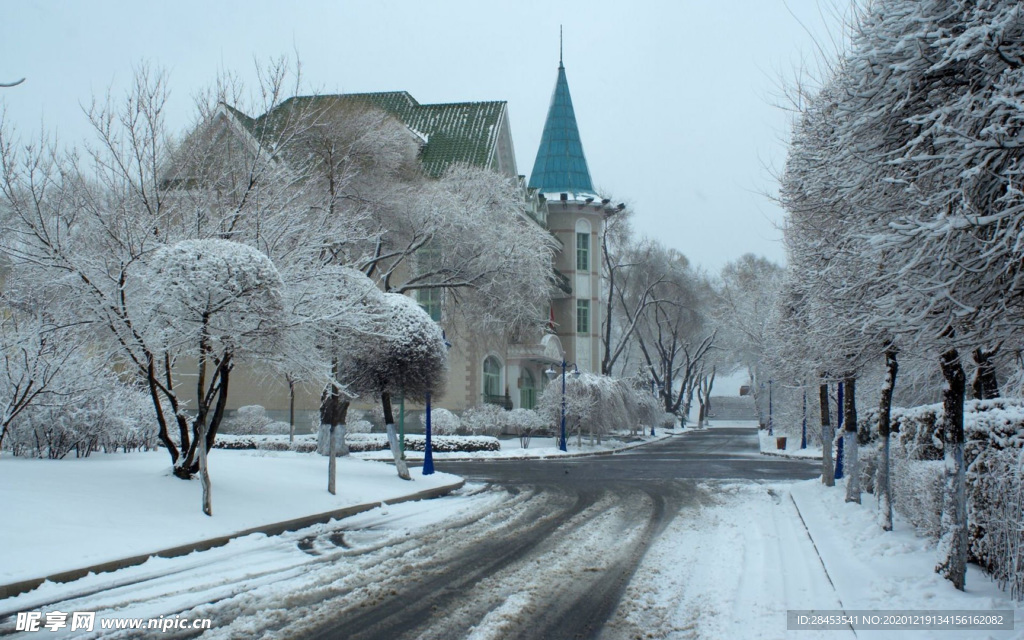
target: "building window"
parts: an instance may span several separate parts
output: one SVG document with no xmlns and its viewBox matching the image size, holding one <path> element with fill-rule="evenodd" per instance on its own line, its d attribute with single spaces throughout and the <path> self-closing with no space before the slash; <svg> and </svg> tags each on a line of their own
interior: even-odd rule
<svg viewBox="0 0 1024 640">
<path fill-rule="evenodd" d="M 483 367 L 483 393 L 485 397 L 485 402 L 492 402 L 499 398 L 503 395 L 501 388 L 501 365 L 498 359 L 493 356 L 489 356 L 484 360 Z"/>
<path fill-rule="evenodd" d="M 429 315 L 434 322 L 440 322 L 441 318 L 442 296 L 442 290 L 439 288 L 427 289 L 417 290 L 416 297 L 419 304 Z"/>
<path fill-rule="evenodd" d="M 535 378 L 529 369 L 523 369 L 521 378 L 520 401 L 520 407 L 526 409 L 534 409 L 536 406 L 537 391 Z"/>
<path fill-rule="evenodd" d="M 577 300 L 577 334 L 586 334 L 590 333 L 590 300 Z"/>
<path fill-rule="evenodd" d="M 577 232 L 576 235 L 576 271 L 589 271 L 590 234 Z"/>
</svg>

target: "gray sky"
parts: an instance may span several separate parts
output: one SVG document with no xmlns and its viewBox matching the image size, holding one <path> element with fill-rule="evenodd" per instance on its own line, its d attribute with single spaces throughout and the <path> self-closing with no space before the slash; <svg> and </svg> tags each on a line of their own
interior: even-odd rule
<svg viewBox="0 0 1024 640">
<path fill-rule="evenodd" d="M 68 140 L 86 135 L 87 123 L 80 107 L 112 86 L 116 96 L 131 77 L 133 66 L 144 60 L 169 69 L 172 93 L 170 124 L 183 128 L 192 116 L 192 96 L 224 69 L 251 79 L 254 60 L 299 53 L 308 89 L 334 93 L 406 90 L 422 103 L 508 100 L 519 173 L 529 176 L 556 77 L 560 23 L 565 29 L 564 60 L 583 143 L 595 188 L 634 209 L 637 230 L 681 251 L 710 272 L 748 251 L 784 261 L 777 228 L 783 213 L 763 194 L 776 190 L 768 167 L 783 163 L 789 116 L 777 107 L 780 78 L 794 79 L 798 66 L 815 58 L 814 39 L 825 41 L 832 20 L 817 0 L 509 1 L 318 1 L 220 0 L 160 2 L 97 0 L 76 2 L 0 0 L 0 83 L 28 77 L 20 87 L 0 90 L 8 119 L 24 132 L 37 129 L 42 120 Z"/>
</svg>

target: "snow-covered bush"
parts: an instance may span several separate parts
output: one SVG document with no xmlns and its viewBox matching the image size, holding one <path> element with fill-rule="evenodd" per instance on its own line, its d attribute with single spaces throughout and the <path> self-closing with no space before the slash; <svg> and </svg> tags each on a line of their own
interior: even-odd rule
<svg viewBox="0 0 1024 640">
<path fill-rule="evenodd" d="M 506 417 L 506 423 L 511 431 L 515 433 L 520 440 L 522 449 L 528 448 L 531 438 L 545 429 L 546 424 L 539 414 L 535 411 L 528 409 L 519 408 L 511 410 Z"/>
<path fill-rule="evenodd" d="M 497 436 L 505 429 L 507 412 L 499 406 L 491 404 L 483 404 L 465 410 L 462 417 L 462 427 L 468 434 L 476 436 L 478 435 Z"/>
<path fill-rule="evenodd" d="M 350 422 L 346 426 L 346 430 L 348 434 L 355 434 L 370 433 L 373 427 L 372 423 L 364 419 L 360 419 Z"/>
<path fill-rule="evenodd" d="M 223 428 L 223 433 L 241 435 L 265 434 L 274 433 L 269 427 L 275 422 L 268 416 L 264 407 L 260 405 L 246 405 L 238 408 L 232 417 L 224 421 Z"/>
<path fill-rule="evenodd" d="M 664 412 L 663 414 L 662 412 L 659 426 L 664 429 L 671 429 L 675 427 L 677 420 L 677 418 L 675 414 Z"/>
<path fill-rule="evenodd" d="M 4 446 L 17 456 L 63 459 L 73 451 L 76 457 L 86 457 L 95 451 L 114 452 L 156 448 L 157 431 L 148 394 L 124 384 L 107 369 L 81 360 L 52 382 L 53 393 L 47 402 L 27 407 L 11 422 L 9 437 Z M 78 368 L 87 365 L 91 368 Z"/>
<path fill-rule="evenodd" d="M 461 427 L 461 422 L 458 416 L 446 409 L 442 408 L 433 408 L 431 412 L 431 430 L 433 435 L 456 435 Z M 425 430 L 426 422 L 426 412 L 420 415 L 420 420 Z"/>
</svg>

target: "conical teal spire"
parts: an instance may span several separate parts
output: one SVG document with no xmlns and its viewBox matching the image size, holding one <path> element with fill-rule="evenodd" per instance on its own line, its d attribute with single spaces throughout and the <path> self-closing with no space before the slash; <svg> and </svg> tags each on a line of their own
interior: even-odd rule
<svg viewBox="0 0 1024 640">
<path fill-rule="evenodd" d="M 556 193 L 593 194 L 593 188 L 582 146 L 563 64 L 560 59 L 557 79 L 541 140 L 529 182 L 529 186 L 543 193 Z"/>
</svg>

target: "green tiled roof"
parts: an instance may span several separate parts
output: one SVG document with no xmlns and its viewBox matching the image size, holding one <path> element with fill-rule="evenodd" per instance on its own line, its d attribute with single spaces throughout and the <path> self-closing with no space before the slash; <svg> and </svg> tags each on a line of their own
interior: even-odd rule
<svg viewBox="0 0 1024 640">
<path fill-rule="evenodd" d="M 593 194 L 593 188 L 578 129 L 564 67 L 560 61 L 556 83 L 531 176 L 528 185 L 542 193 L 558 193 Z"/>
<path fill-rule="evenodd" d="M 488 166 L 493 155 L 506 102 L 502 101 L 420 105 L 407 91 L 393 92 L 294 97 L 284 102 L 273 111 L 245 124 L 254 130 L 263 124 L 272 124 L 298 109 L 322 106 L 328 108 L 362 103 L 379 108 L 393 115 L 414 131 L 427 139 L 419 155 L 425 172 L 432 177 L 440 176 L 452 163 L 463 163 L 484 167 Z"/>
</svg>

